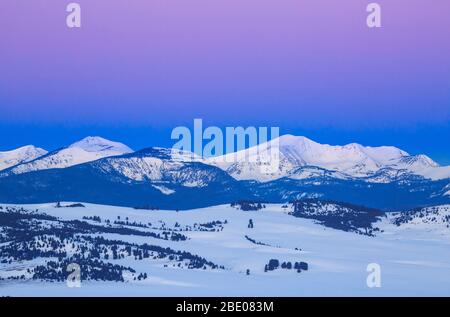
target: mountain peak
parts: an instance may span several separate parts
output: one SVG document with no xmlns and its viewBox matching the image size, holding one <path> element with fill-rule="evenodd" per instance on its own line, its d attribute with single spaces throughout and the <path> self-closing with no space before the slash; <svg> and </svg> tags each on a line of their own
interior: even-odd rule
<svg viewBox="0 0 450 317">
<path fill-rule="evenodd" d="M 1 152 L 0 150 L 0 153 L 7 153 L 22 152 L 33 151 L 37 151 L 41 152 L 46 150 L 40 148 L 33 145 L 26 145 L 15 149 Z"/>
<path fill-rule="evenodd" d="M 281 146 L 285 146 L 303 144 L 318 144 L 318 143 L 306 137 L 302 136 L 297 136 L 289 134 L 288 134 L 280 136 L 278 139 L 274 139 L 278 141 L 280 141 L 279 142 Z"/>
<path fill-rule="evenodd" d="M 130 153 L 134 151 L 124 144 L 119 142 L 114 142 L 98 136 L 89 136 L 85 138 L 70 145 L 69 148 L 80 148 L 88 152 L 98 152 L 109 151 L 116 152 L 121 154 Z"/>
<path fill-rule="evenodd" d="M 33 145 L 26 145 L 10 151 L 8 152 L 14 152 L 27 153 L 25 152 L 32 153 L 36 153 L 43 154 L 47 153 L 47 151 L 41 148 L 37 147 Z"/>
<path fill-rule="evenodd" d="M 36 147 L 32 145 L 27 145 L 16 149 L 4 152 L 0 152 L 0 170 L 1 170 L 23 163 L 31 161 L 46 154 L 47 152 L 46 150 Z"/>
</svg>

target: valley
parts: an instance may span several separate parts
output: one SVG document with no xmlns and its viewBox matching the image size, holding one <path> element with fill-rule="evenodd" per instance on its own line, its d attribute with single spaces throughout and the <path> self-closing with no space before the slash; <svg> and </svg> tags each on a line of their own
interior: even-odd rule
<svg viewBox="0 0 450 317">
<path fill-rule="evenodd" d="M 191 296 L 262 296 L 349 295 L 367 296 L 440 295 L 449 294 L 450 272 L 450 257 L 447 251 L 450 243 L 450 233 L 448 229 L 450 209 L 449 205 L 408 212 L 409 216 L 390 214 L 378 216 L 369 227 L 378 229 L 371 234 L 335 228 L 312 217 L 322 215 L 324 210 L 337 210 L 338 214 L 355 213 L 353 209 L 336 208 L 337 204 L 311 202 L 308 207 L 308 217 L 293 214 L 297 210 L 294 205 L 268 204 L 258 210 L 244 210 L 239 206 L 223 205 L 185 211 L 147 210 L 82 203 L 77 204 L 62 201 L 61 206 L 75 206 L 62 208 L 55 204 L 15 205 L 0 205 L 1 227 L 0 295 L 27 295 L 36 296 L 53 295 L 76 296 L 84 295 Z M 79 263 L 81 270 L 81 288 L 69 288 L 66 284 L 67 273 L 64 266 L 71 263 Z M 371 263 L 378 263 L 381 268 L 382 288 L 370 288 L 366 285 L 367 267 Z M 21 232 L 20 225 L 29 229 Z M 253 226 L 248 226 L 251 218 Z"/>
</svg>

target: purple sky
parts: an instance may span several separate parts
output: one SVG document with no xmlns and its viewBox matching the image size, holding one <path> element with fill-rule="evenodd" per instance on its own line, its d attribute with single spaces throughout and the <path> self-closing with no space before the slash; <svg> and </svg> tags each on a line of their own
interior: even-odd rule
<svg viewBox="0 0 450 317">
<path fill-rule="evenodd" d="M 378 0 L 382 7 L 382 29 L 370 29 L 365 25 L 367 0 L 78 0 L 82 8 L 82 29 L 68 29 L 65 24 L 65 7 L 71 1 L 57 0 L 1 0 L 0 5 L 0 129 L 29 129 L 28 139 L 33 143 L 31 125 L 48 126 L 55 130 L 56 126 L 84 127 L 83 134 L 90 126 L 143 128 L 169 130 L 178 124 L 192 124 L 193 118 L 204 118 L 208 125 L 278 125 L 287 132 L 306 131 L 333 131 L 329 138 L 323 135 L 322 142 L 359 141 L 360 134 L 371 143 L 387 142 L 415 150 L 414 135 L 432 129 L 430 136 L 438 144 L 429 149 L 425 138 L 417 149 L 432 152 L 446 160 L 450 160 L 450 51 L 450 0 Z M 396 130 L 404 137 L 396 139 Z M 6 140 L 0 144 L 14 145 Z M 383 137 L 377 140 L 380 130 Z M 23 137 L 16 137 L 19 144 Z"/>
</svg>

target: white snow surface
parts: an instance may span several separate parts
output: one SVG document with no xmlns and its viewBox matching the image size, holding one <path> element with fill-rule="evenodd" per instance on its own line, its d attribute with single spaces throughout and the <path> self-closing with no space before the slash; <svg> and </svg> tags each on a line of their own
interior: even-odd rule
<svg viewBox="0 0 450 317">
<path fill-rule="evenodd" d="M 177 250 L 185 250 L 224 266 L 226 270 L 190 270 L 179 268 L 163 267 L 161 262 L 150 259 L 139 261 L 127 259 L 111 260 L 111 262 L 133 267 L 139 272 L 146 272 L 150 277 L 146 280 L 121 283 L 99 282 L 82 282 L 82 288 L 68 288 L 65 283 L 2 281 L 0 285 L 0 296 L 209 296 L 410 296 L 450 296 L 450 231 L 439 224 L 412 221 L 404 227 L 392 225 L 393 214 L 379 223 L 384 231 L 375 237 L 370 237 L 323 227 L 312 220 L 297 218 L 287 214 L 291 210 L 277 204 L 269 205 L 264 209 L 253 212 L 242 211 L 225 205 L 179 212 L 163 210 L 154 211 L 88 204 L 84 204 L 87 208 L 55 208 L 53 204 L 23 205 L 27 209 L 37 209 L 48 214 L 68 220 L 76 219 L 81 220 L 83 216 L 96 216 L 113 221 L 119 216 L 133 221 L 145 223 L 163 223 L 168 227 L 173 227 L 177 222 L 181 227 L 218 220 L 228 222 L 222 231 L 214 232 L 188 231 L 181 232 L 191 238 L 186 241 L 172 241 L 158 240 L 150 237 L 103 234 L 108 239 L 120 239 L 137 243 L 159 244 Z M 272 258 L 282 261 L 306 261 L 309 265 L 309 270 L 298 273 L 293 270 L 277 270 L 264 273 L 264 265 Z M 366 270 L 369 263 L 378 263 L 381 268 L 381 288 L 367 288 L 366 280 L 369 274 Z M 10 264 L 0 264 L 0 274 L 5 277 L 12 268 Z M 447 214 L 450 206 L 438 206 L 439 210 Z M 259 245 L 247 240 L 245 236 L 265 244 Z M 248 229 L 249 218 L 253 220 L 254 228 Z M 23 270 L 23 264 L 12 264 L 19 270 Z M 244 274 L 248 268 L 251 275 Z"/>
<path fill-rule="evenodd" d="M 8 151 L 0 152 L 0 171 L 13 166 L 23 163 L 28 162 L 46 154 L 47 152 L 46 150 L 36 147 L 32 145 L 27 145 L 29 146 L 24 146 L 14 150 Z"/>
</svg>

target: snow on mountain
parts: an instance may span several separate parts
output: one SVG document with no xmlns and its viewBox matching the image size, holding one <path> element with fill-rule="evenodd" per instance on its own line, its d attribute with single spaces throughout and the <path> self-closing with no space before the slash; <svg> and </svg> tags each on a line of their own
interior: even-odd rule
<svg viewBox="0 0 450 317">
<path fill-rule="evenodd" d="M 332 178 L 345 180 L 350 178 L 349 176 L 343 173 L 336 171 L 332 171 L 317 167 L 311 166 L 304 166 L 292 169 L 288 174 L 289 179 L 299 180 L 315 178 L 319 178 L 328 177 Z"/>
<path fill-rule="evenodd" d="M 157 189 L 162 193 L 166 195 L 170 195 L 174 193 L 175 193 L 175 191 L 164 186 L 158 185 L 152 185 L 153 187 Z"/>
<path fill-rule="evenodd" d="M 304 171 L 299 175 L 295 172 L 300 167 L 317 167 L 335 173 L 339 178 L 362 177 L 369 177 L 383 169 L 390 169 L 394 171 L 401 170 L 435 180 L 450 177 L 450 167 L 442 167 L 425 155 L 412 156 L 400 149 L 391 146 L 369 147 L 354 143 L 342 146 L 336 146 L 318 143 L 301 136 L 285 135 L 278 138 L 248 149 L 218 157 L 209 158 L 205 160 L 210 164 L 220 167 L 238 180 L 254 180 L 265 182 L 285 177 L 291 177 L 295 179 L 301 179 L 308 176 Z M 279 153 L 279 160 L 268 159 L 274 153 Z M 386 181 L 385 176 L 374 181 Z M 269 167 L 270 173 L 265 172 L 264 167 Z"/>
<path fill-rule="evenodd" d="M 402 166 L 408 166 L 412 170 L 420 170 L 425 168 L 434 167 L 439 167 L 439 165 L 430 158 L 428 156 L 421 154 L 415 156 L 411 156 L 401 157 L 396 164 L 400 164 Z"/>
<path fill-rule="evenodd" d="M 336 146 L 318 143 L 301 136 L 285 135 L 278 138 L 251 148 L 217 157 L 202 159 L 192 153 L 170 150 L 171 164 L 178 162 L 201 162 L 221 168 L 237 180 L 254 180 L 262 182 L 267 182 L 286 177 L 296 180 L 325 177 L 341 179 L 364 178 L 367 182 L 378 183 L 388 183 L 402 175 L 409 173 L 433 180 L 450 178 L 450 166 L 442 167 L 425 155 L 411 155 L 400 149 L 391 146 L 369 147 L 354 143 L 342 146 Z M 0 176 L 4 176 L 54 168 L 63 168 L 96 160 L 107 157 L 116 156 L 133 152 L 130 148 L 121 143 L 110 141 L 100 137 L 88 137 L 61 149 L 47 154 L 44 150 L 31 147 L 26 147 L 13 151 L 0 153 Z M 152 158 L 128 158 L 129 162 L 120 165 L 137 165 L 135 161 L 139 160 L 143 168 L 135 169 L 131 168 L 121 170 L 122 174 L 134 180 L 153 179 L 160 177 L 151 173 L 158 173 L 160 162 Z M 273 154 L 278 154 L 275 160 Z M 197 186 L 195 181 L 191 186 Z"/>
<path fill-rule="evenodd" d="M 121 143 L 110 141 L 100 137 L 87 137 L 79 141 L 59 150 L 54 151 L 31 161 L 15 166 L 3 172 L 2 175 L 20 174 L 33 171 L 57 168 L 64 168 L 96 160 L 107 157 L 120 155 L 133 152 L 129 147 Z"/>
<path fill-rule="evenodd" d="M 443 190 L 444 192 L 443 196 L 450 196 L 450 182 L 449 184 L 445 186 Z"/>
<path fill-rule="evenodd" d="M 428 179 L 435 180 L 445 179 L 450 178 L 450 166 L 437 166 L 439 167 L 430 168 L 426 168 L 419 170 L 415 171 L 415 174 L 420 175 Z"/>
<path fill-rule="evenodd" d="M 65 168 L 57 168 L 42 170 L 30 173 L 0 177 L 0 202 L 21 203 L 29 203 L 68 200 L 75 200 L 119 206 L 151 206 L 159 208 L 176 209 L 186 209 L 226 203 L 239 199 L 254 197 L 247 188 L 218 167 L 205 164 L 192 159 L 190 154 L 171 149 L 149 148 L 135 152 L 101 159 Z"/>
<path fill-rule="evenodd" d="M 94 153 L 105 153 L 105 155 L 109 156 L 134 152 L 129 147 L 121 143 L 112 141 L 99 137 L 87 137 L 83 139 L 70 145 L 69 148 L 77 148 L 82 149 L 87 152 Z"/>
<path fill-rule="evenodd" d="M 222 171 L 211 166 L 199 163 L 200 158 L 192 153 L 173 149 L 155 148 L 149 148 L 131 154 L 117 157 L 113 157 L 94 163 L 98 168 L 109 173 L 117 173 L 133 181 L 142 181 L 161 182 L 176 183 L 186 187 L 203 187 L 214 181 L 217 175 L 216 171 Z M 172 194 L 174 191 L 165 187 L 155 187 L 165 194 Z"/>
<path fill-rule="evenodd" d="M 30 145 L 9 151 L 0 152 L 0 171 L 16 165 L 23 163 L 28 162 L 46 154 L 48 152 L 43 149 Z"/>
</svg>

